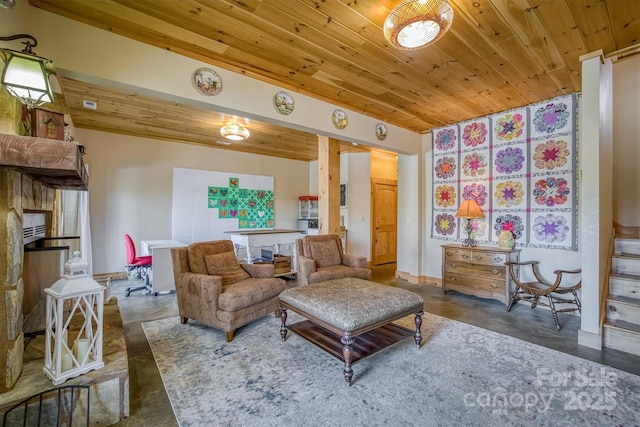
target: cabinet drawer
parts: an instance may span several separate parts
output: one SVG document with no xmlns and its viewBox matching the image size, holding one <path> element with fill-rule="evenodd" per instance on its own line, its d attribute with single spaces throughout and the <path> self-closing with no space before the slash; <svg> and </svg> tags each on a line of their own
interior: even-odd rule
<svg viewBox="0 0 640 427">
<path fill-rule="evenodd" d="M 487 252 L 482 252 L 472 251 L 471 256 L 471 262 L 476 264 L 497 265 L 503 266 L 507 259 L 507 255 L 503 253 Z"/>
<path fill-rule="evenodd" d="M 451 283 L 452 284 L 464 286 L 471 288 L 475 288 L 504 293 L 505 289 L 505 281 L 497 278 L 496 279 L 475 277 L 474 276 L 448 271 L 445 275 L 445 290 L 447 284 Z"/>
<path fill-rule="evenodd" d="M 447 260 L 458 261 L 471 262 L 471 250 L 467 249 L 445 248 L 445 255 Z"/>
<path fill-rule="evenodd" d="M 487 278 L 494 280 L 497 279 L 502 280 L 506 280 L 507 271 L 506 266 L 500 266 L 476 264 L 464 263 L 466 262 L 451 261 L 447 260 L 445 263 L 445 268 L 446 274 L 452 273 L 455 274 L 466 274 L 478 277 Z"/>
</svg>

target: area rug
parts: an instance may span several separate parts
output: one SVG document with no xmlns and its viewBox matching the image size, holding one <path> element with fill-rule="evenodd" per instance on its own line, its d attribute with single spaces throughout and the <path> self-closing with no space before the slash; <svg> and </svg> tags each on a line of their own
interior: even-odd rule
<svg viewBox="0 0 640 427">
<path fill-rule="evenodd" d="M 459 322 L 425 313 L 422 330 L 424 336 L 421 348 L 417 350 L 412 337 L 354 364 L 352 385 L 347 387 L 342 371 L 344 364 L 291 332 L 284 343 L 279 334 L 280 320 L 274 317 L 266 317 L 240 329 L 231 343 L 226 342 L 224 333 L 195 322 L 182 325 L 177 317 L 144 323 L 143 328 L 151 347 L 178 422 L 182 426 L 430 426 L 556 426 L 578 425 L 599 426 L 638 426 L 640 413 L 640 377 L 592 362 Z M 409 317 L 396 322 L 407 327 L 413 327 L 413 319 Z M 302 319 L 294 313 L 290 313 L 288 324 Z"/>
</svg>

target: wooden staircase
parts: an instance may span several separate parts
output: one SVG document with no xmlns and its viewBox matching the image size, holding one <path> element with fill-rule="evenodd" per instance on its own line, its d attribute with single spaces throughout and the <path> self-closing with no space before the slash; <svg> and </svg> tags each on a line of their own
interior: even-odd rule
<svg viewBox="0 0 640 427">
<path fill-rule="evenodd" d="M 609 279 L 609 294 L 606 301 L 606 318 L 604 324 L 604 346 L 640 356 L 640 236 L 636 233 L 624 235 L 616 235 L 614 243 L 614 253 L 612 257 L 611 272 Z"/>
</svg>

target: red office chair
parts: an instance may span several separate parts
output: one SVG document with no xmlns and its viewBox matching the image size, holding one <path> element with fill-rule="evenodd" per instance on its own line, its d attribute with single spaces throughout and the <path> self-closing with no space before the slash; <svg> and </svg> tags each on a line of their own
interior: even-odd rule
<svg viewBox="0 0 640 427">
<path fill-rule="evenodd" d="M 125 296 L 128 297 L 132 292 L 144 289 L 151 293 L 151 286 L 149 278 L 149 270 L 152 265 L 152 256 L 145 256 L 137 257 L 135 246 L 131 237 L 127 234 L 124 234 L 124 239 L 127 251 L 127 265 L 126 267 L 127 271 L 137 270 L 144 279 L 144 286 L 128 287 L 125 291 Z"/>
</svg>

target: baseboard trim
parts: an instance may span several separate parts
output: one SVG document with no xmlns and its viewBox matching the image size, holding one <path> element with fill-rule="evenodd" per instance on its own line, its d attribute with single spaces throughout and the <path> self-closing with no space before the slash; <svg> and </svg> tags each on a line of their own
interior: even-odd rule
<svg viewBox="0 0 640 427">
<path fill-rule="evenodd" d="M 395 277 L 402 280 L 405 280 L 412 284 L 421 285 L 435 286 L 440 287 L 441 285 L 441 279 L 425 276 L 419 276 L 413 275 L 409 273 L 400 271 L 396 271 Z"/>
<path fill-rule="evenodd" d="M 128 278 L 127 273 L 123 271 L 121 272 L 106 273 L 102 273 L 94 274 L 93 276 L 94 280 L 99 281 L 106 281 L 110 276 L 111 280 L 123 280 Z"/>
<path fill-rule="evenodd" d="M 403 272 L 396 270 L 395 277 L 399 279 L 407 281 L 412 284 L 419 284 L 419 278 L 416 276 L 406 272 Z"/>
<path fill-rule="evenodd" d="M 603 339 L 602 334 L 598 334 L 586 331 L 579 329 L 578 332 L 578 344 L 587 347 L 595 349 L 601 351 L 602 349 L 602 343 Z"/>
<path fill-rule="evenodd" d="M 419 279 L 420 284 L 438 287 L 442 287 L 442 281 L 440 278 L 436 278 L 427 276 L 420 276 Z"/>
</svg>

